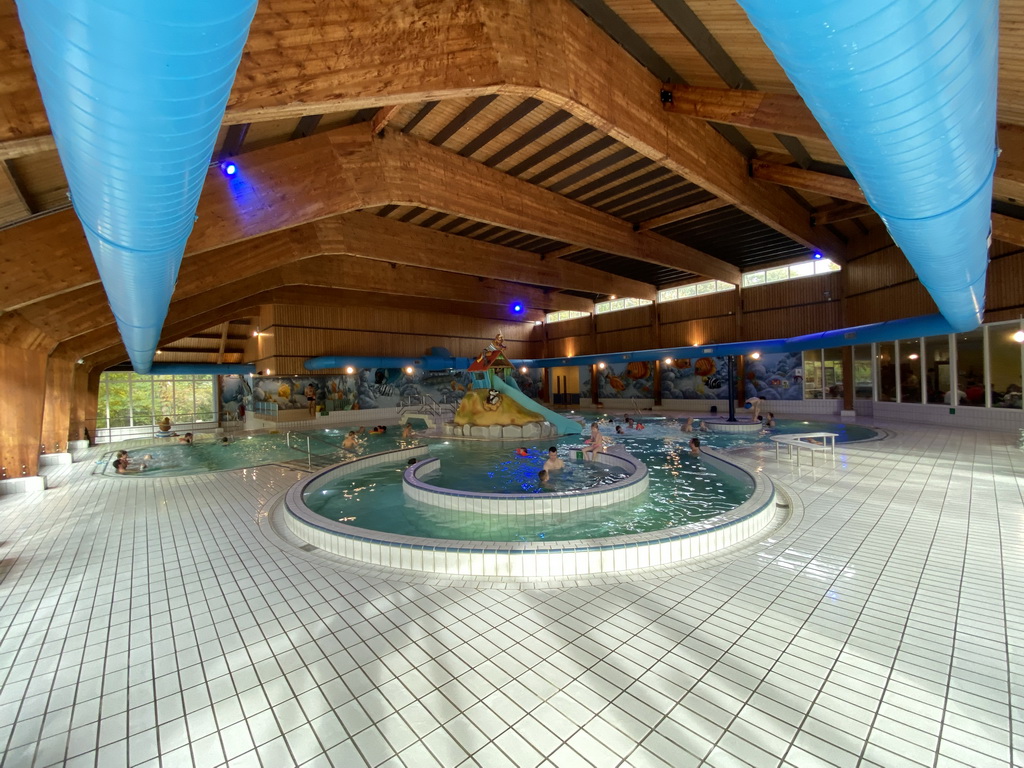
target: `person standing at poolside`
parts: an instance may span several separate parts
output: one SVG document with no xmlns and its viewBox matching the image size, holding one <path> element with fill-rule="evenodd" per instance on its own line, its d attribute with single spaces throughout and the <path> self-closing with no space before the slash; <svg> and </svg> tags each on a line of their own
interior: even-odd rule
<svg viewBox="0 0 1024 768">
<path fill-rule="evenodd" d="M 316 389 L 313 383 L 311 382 L 305 387 L 305 394 L 307 401 L 309 415 L 312 419 L 316 414 Z"/>
</svg>

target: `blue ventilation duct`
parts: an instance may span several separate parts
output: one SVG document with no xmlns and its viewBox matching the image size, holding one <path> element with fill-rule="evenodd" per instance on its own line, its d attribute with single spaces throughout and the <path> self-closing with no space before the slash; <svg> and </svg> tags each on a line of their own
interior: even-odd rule
<svg viewBox="0 0 1024 768">
<path fill-rule="evenodd" d="M 175 0 L 171 2 L 140 2 L 136 0 L 18 0 L 18 11 L 42 97 L 69 185 L 74 208 L 83 226 L 125 346 L 136 372 L 149 373 L 186 244 L 194 222 L 197 204 L 256 4 L 255 0 Z"/>
<path fill-rule="evenodd" d="M 151 366 L 150 375 L 252 375 L 256 373 L 255 364 L 237 364 L 227 363 L 223 364 L 205 363 L 158 363 L 154 362 Z"/>
<path fill-rule="evenodd" d="M 431 371 L 450 370 L 466 370 L 472 362 L 472 358 L 440 357 L 433 354 L 419 358 L 407 357 L 332 356 L 325 356 L 307 359 L 304 363 L 304 368 L 309 371 L 353 367 L 357 370 L 368 368 L 403 368 L 411 366 L 418 369 Z M 439 350 L 435 347 L 432 351 Z"/>
<path fill-rule="evenodd" d="M 800 352 L 813 349 L 827 349 L 926 336 L 945 335 L 956 332 L 945 317 L 934 314 L 858 326 L 783 339 L 760 340 L 642 350 L 626 352 L 586 355 L 564 358 L 526 359 L 510 361 L 515 365 L 533 368 L 548 368 L 634 361 L 651 361 L 669 358 L 682 359 L 713 355 L 718 356 L 746 355 L 752 353 Z"/>
<path fill-rule="evenodd" d="M 877 211 L 943 315 L 958 332 L 974 329 L 983 319 L 988 240 L 991 224 L 992 181 L 995 165 L 998 27 L 998 0 L 738 0 L 855 177 L 872 207 Z"/>
</svg>

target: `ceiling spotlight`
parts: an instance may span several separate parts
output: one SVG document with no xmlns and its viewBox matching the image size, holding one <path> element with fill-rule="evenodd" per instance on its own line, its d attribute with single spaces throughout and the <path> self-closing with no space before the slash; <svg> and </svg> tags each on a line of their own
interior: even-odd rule
<svg viewBox="0 0 1024 768">
<path fill-rule="evenodd" d="M 229 178 L 235 176 L 238 171 L 237 165 L 231 161 L 225 161 L 220 164 L 220 168 L 223 174 Z"/>
<path fill-rule="evenodd" d="M 615 300 L 617 297 L 617 295 L 609 295 L 608 298 L 610 300 Z"/>
<path fill-rule="evenodd" d="M 919 359 L 919 355 L 915 353 L 908 356 L 910 360 L 915 360 Z"/>
<path fill-rule="evenodd" d="M 525 308 L 522 302 L 516 302 L 511 305 L 510 309 L 513 314 L 522 314 Z"/>
<path fill-rule="evenodd" d="M 522 374 L 526 374 L 528 372 L 528 368 L 526 366 L 522 366 L 520 370 L 520 371 Z"/>
<path fill-rule="evenodd" d="M 407 375 L 412 375 L 414 371 L 413 366 L 409 366 L 404 369 L 404 370 Z"/>
<path fill-rule="evenodd" d="M 162 354 L 162 350 L 158 349 L 156 351 L 157 356 L 158 355 Z"/>
<path fill-rule="evenodd" d="M 343 370 L 345 370 L 345 374 L 352 375 L 355 371 L 355 370 L 352 366 L 348 366 Z"/>
<path fill-rule="evenodd" d="M 605 369 L 606 366 L 604 362 L 599 362 L 597 365 L 598 369 L 602 370 Z"/>
<path fill-rule="evenodd" d="M 541 320 L 536 320 L 534 323 L 535 326 L 539 326 L 543 324 L 543 321 Z"/>
<path fill-rule="evenodd" d="M 760 357 L 760 353 L 758 352 L 754 352 L 749 356 L 754 360 L 758 360 Z"/>
<path fill-rule="evenodd" d="M 819 251 L 815 251 L 812 255 L 812 259 L 819 260 L 823 258 L 823 254 Z"/>
<path fill-rule="evenodd" d="M 665 357 L 663 361 L 666 365 L 671 365 L 673 362 L 673 358 L 669 357 Z"/>
<path fill-rule="evenodd" d="M 77 364 L 84 364 L 84 358 L 80 358 L 77 360 Z"/>
</svg>

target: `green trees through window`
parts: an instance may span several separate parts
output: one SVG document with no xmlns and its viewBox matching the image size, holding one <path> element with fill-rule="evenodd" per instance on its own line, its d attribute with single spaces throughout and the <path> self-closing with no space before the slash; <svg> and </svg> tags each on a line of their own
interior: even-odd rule
<svg viewBox="0 0 1024 768">
<path fill-rule="evenodd" d="M 107 372 L 101 375 L 97 416 L 97 428 L 109 428 L 153 425 L 167 416 L 175 423 L 209 422 L 217 419 L 215 376 L 162 375 L 158 376 L 144 376 L 129 372 Z"/>
</svg>

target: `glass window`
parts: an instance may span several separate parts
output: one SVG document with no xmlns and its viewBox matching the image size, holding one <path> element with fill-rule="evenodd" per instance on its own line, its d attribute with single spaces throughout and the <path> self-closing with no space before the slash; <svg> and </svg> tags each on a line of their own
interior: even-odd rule
<svg viewBox="0 0 1024 768">
<path fill-rule="evenodd" d="M 647 300 L 631 298 L 623 298 L 600 302 L 595 305 L 595 314 L 600 314 L 624 310 L 624 309 L 653 304 L 652 300 Z"/>
<path fill-rule="evenodd" d="M 895 343 L 889 342 L 877 345 L 878 353 L 877 363 L 878 377 L 878 401 L 896 401 L 896 386 Z"/>
<path fill-rule="evenodd" d="M 573 319 L 585 317 L 589 317 L 589 313 L 577 311 L 564 310 L 546 314 L 546 323 L 553 323 Z"/>
<path fill-rule="evenodd" d="M 827 259 L 813 261 L 814 267 L 814 274 L 820 274 L 837 271 L 840 271 L 841 267 L 839 264 Z"/>
<path fill-rule="evenodd" d="M 685 298 L 689 298 L 697 296 L 697 291 L 696 286 L 691 284 L 680 288 L 679 297 L 680 299 Z"/>
<path fill-rule="evenodd" d="M 142 426 L 151 426 L 167 415 L 174 424 L 196 421 L 214 421 L 216 417 L 216 379 L 212 376 L 143 376 L 132 373 L 110 372 L 101 375 L 96 425 L 100 428 Z"/>
<path fill-rule="evenodd" d="M 789 279 L 796 279 L 811 276 L 814 274 L 816 262 L 810 261 L 789 265 Z"/>
<path fill-rule="evenodd" d="M 920 339 L 910 339 L 898 341 L 900 388 L 900 402 L 907 403 L 921 403 L 921 376 Z"/>
<path fill-rule="evenodd" d="M 1021 324 L 1017 322 L 1009 324 L 1001 324 L 988 327 L 991 383 L 991 407 L 1021 409 L 1021 358 L 1022 344 L 1014 340 L 1013 334 L 1021 330 Z"/>
<path fill-rule="evenodd" d="M 803 353 L 804 381 L 804 399 L 823 399 L 822 380 L 822 354 L 820 350 L 808 350 Z"/>
<path fill-rule="evenodd" d="M 853 346 L 855 399 L 871 400 L 873 396 L 872 381 L 872 353 L 870 344 Z"/>
<path fill-rule="evenodd" d="M 765 284 L 765 272 L 761 269 L 760 271 L 745 273 L 742 277 L 742 283 L 743 287 L 748 287 Z"/>
<path fill-rule="evenodd" d="M 843 398 L 844 392 L 843 367 L 843 347 L 823 350 L 822 374 L 823 378 L 823 392 L 825 398 Z"/>
<path fill-rule="evenodd" d="M 983 332 L 982 328 L 965 334 L 956 334 L 957 381 L 958 393 L 963 392 L 961 399 L 962 404 L 969 406 L 985 406 L 985 396 L 984 355 Z"/>
<path fill-rule="evenodd" d="M 960 402 L 955 393 L 951 392 L 952 377 L 950 368 L 948 335 L 925 337 L 925 368 L 926 402 L 940 404 L 944 403 L 955 405 Z"/>
<path fill-rule="evenodd" d="M 784 281 L 789 279 L 789 267 L 783 267 L 779 268 L 771 269 L 765 271 L 765 281 L 768 283 Z"/>
</svg>

